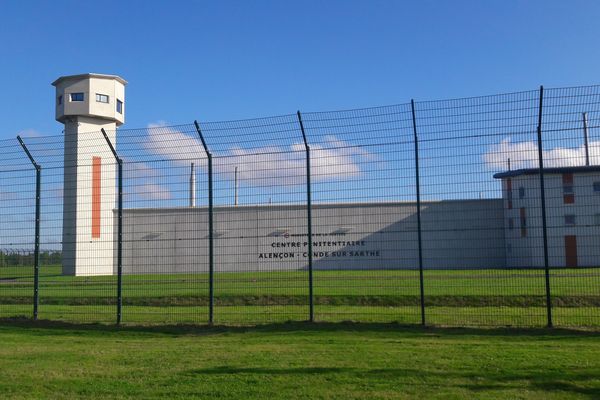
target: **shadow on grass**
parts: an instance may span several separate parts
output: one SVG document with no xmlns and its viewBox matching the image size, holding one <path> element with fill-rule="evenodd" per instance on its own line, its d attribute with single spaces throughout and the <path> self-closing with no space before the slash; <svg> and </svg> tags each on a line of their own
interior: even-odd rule
<svg viewBox="0 0 600 400">
<path fill-rule="evenodd" d="M 103 334 L 110 332 L 152 333 L 178 335 L 208 335 L 232 333 L 253 333 L 312 332 L 391 332 L 402 333 L 404 337 L 417 336 L 437 336 L 441 337 L 460 336 L 525 336 L 548 337 L 554 339 L 580 337 L 600 337 L 600 330 L 591 330 L 556 328 L 512 328 L 508 327 L 472 328 L 408 325 L 396 323 L 332 322 L 291 321 L 283 323 L 238 326 L 232 325 L 210 325 L 188 324 L 162 325 L 116 325 L 93 323 L 78 323 L 44 320 L 35 321 L 25 317 L 14 317 L 10 318 L 0 318 L 0 328 L 22 328 L 35 329 L 38 335 L 55 335 L 61 332 L 70 333 L 74 331 Z"/>
<path fill-rule="evenodd" d="M 412 383 L 423 382 L 427 385 L 438 382 L 443 382 L 444 386 L 454 386 L 474 392 L 503 391 L 513 389 L 524 389 L 547 392 L 559 392 L 572 393 L 589 396 L 594 399 L 600 395 L 600 373 L 565 371 L 557 372 L 534 370 L 536 371 L 488 372 L 474 373 L 472 369 L 462 371 L 397 368 L 377 369 L 368 369 L 349 367 L 303 367 L 281 368 L 253 367 L 219 366 L 218 367 L 195 369 L 185 371 L 180 374 L 189 377 L 200 377 L 204 375 L 237 375 L 242 374 L 268 376 L 293 375 L 324 375 L 337 374 L 352 375 L 357 382 L 363 379 L 370 381 L 377 379 L 388 382 L 392 380 L 405 380 Z M 480 382 L 465 384 L 464 381 Z"/>
<path fill-rule="evenodd" d="M 189 370 L 182 373 L 182 375 L 192 376 L 199 375 L 219 375 L 242 374 L 275 375 L 295 375 L 318 374 L 345 373 L 356 371 L 352 368 L 339 367 L 308 367 L 286 368 L 260 368 L 242 367 L 220 366 L 219 367 Z"/>
</svg>

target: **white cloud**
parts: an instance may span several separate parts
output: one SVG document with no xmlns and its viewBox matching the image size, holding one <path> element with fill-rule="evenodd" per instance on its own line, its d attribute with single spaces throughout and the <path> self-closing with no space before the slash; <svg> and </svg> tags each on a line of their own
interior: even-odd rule
<svg viewBox="0 0 600 400">
<path fill-rule="evenodd" d="M 50 197 L 57 199 L 61 199 L 62 201 L 64 194 L 64 190 L 61 184 L 60 187 L 58 187 L 49 191 Z"/>
<path fill-rule="evenodd" d="M 179 164 L 189 164 L 189 160 L 205 159 L 205 152 L 203 147 L 199 138 L 190 136 L 171 127 L 165 126 L 164 120 L 157 123 L 148 124 L 148 138 L 143 145 L 146 150 L 151 153 L 162 157 L 167 160 L 175 162 Z"/>
<path fill-rule="evenodd" d="M 150 183 L 145 183 L 143 184 L 134 185 L 129 187 L 127 195 L 132 196 L 134 201 L 137 200 L 168 200 L 172 198 L 171 190 L 168 187 L 156 184 Z"/>
<path fill-rule="evenodd" d="M 159 177 L 161 174 L 159 170 L 153 167 L 149 164 L 144 162 L 136 161 L 131 158 L 125 157 L 123 158 L 124 164 L 124 179 L 153 179 Z"/>
<path fill-rule="evenodd" d="M 299 141 L 287 146 L 267 146 L 259 148 L 247 149 L 240 146 L 235 146 L 221 153 L 215 154 L 215 173 L 230 180 L 237 165 L 239 179 L 257 185 L 270 185 L 277 180 L 283 180 L 287 184 L 302 184 L 305 180 L 305 145 Z M 326 136 L 322 144 L 311 145 L 311 170 L 313 179 L 317 181 L 351 179 L 361 175 L 360 161 L 375 159 L 375 155 L 359 147 L 355 147 L 333 136 Z M 164 126 L 163 122 L 148 125 L 148 140 L 143 145 L 148 152 L 182 165 L 187 165 L 192 160 L 204 160 L 204 150 L 199 139 L 188 135 L 173 128 Z M 205 166 L 203 161 L 198 165 Z"/>
<path fill-rule="evenodd" d="M 511 138 L 506 138 L 500 143 L 490 147 L 489 151 L 485 153 L 483 157 L 486 164 L 492 169 L 507 169 L 508 160 L 510 157 L 511 169 L 530 168 L 536 168 L 538 165 L 538 157 L 537 142 L 532 141 L 522 142 L 512 142 Z M 582 145 L 575 148 L 556 147 L 552 149 L 543 151 L 543 159 L 545 167 L 581 166 L 585 165 L 585 147 Z M 600 141 L 591 141 L 589 144 L 590 164 L 595 165 L 600 164 Z"/>
<path fill-rule="evenodd" d="M 144 162 L 134 161 L 128 158 L 124 158 L 124 170 L 125 190 L 128 197 L 127 200 L 168 200 L 172 198 L 171 190 L 167 186 L 151 183 L 162 176 L 161 171 Z"/>
<path fill-rule="evenodd" d="M 258 148 L 249 150 L 238 147 L 233 148 L 222 155 L 227 157 L 222 159 L 216 169 L 219 174 L 232 175 L 235 166 L 238 166 L 238 176 L 241 181 L 249 181 L 257 185 L 271 185 L 274 181 L 281 180 L 286 184 L 300 184 L 305 182 L 305 169 L 306 165 L 304 144 L 299 141 L 287 147 L 282 146 Z M 350 147 L 347 143 L 332 137 L 327 137 L 325 145 L 311 145 L 311 175 L 314 181 L 341 180 L 354 178 L 361 175 L 360 161 L 375 157 L 361 148 Z"/>
<path fill-rule="evenodd" d="M 5 191 L 0 190 L 0 201 L 10 200 L 14 200 L 18 198 L 17 194 L 15 192 L 11 192 Z"/>
<path fill-rule="evenodd" d="M 28 138 L 41 137 L 42 135 L 39 131 L 29 128 L 31 129 L 26 129 L 19 131 L 17 135 L 22 137 L 23 138 Z"/>
</svg>

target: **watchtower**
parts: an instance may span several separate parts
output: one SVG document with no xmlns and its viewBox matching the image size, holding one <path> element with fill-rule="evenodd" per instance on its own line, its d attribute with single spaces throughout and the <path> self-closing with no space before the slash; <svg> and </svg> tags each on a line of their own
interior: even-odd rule
<svg viewBox="0 0 600 400">
<path fill-rule="evenodd" d="M 102 127 L 115 147 L 116 145 L 116 128 L 125 122 L 125 86 L 127 82 L 119 76 L 90 73 L 60 77 L 51 84 L 56 87 L 56 120 L 64 124 L 64 190 L 62 248 L 62 274 L 79 276 L 92 275 L 113 275 L 114 219 L 116 166 L 114 157 L 101 132 Z"/>
</svg>

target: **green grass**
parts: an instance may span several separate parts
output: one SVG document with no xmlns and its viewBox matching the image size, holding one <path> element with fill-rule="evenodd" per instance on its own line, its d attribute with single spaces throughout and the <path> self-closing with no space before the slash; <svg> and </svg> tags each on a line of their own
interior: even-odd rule
<svg viewBox="0 0 600 400">
<path fill-rule="evenodd" d="M 517 331 L 475 329 L 407 328 L 392 324 L 289 324 L 267 325 L 249 328 L 231 327 L 146 327 L 120 328 L 22 321 L 0 321 L 0 392 L 3 399 L 265 399 L 550 399 L 596 399 L 600 397 L 600 337 L 595 333 L 545 329 Z"/>
<path fill-rule="evenodd" d="M 543 270 L 492 270 L 425 270 L 425 284 L 430 295 L 488 295 L 494 286 L 507 295 L 541 295 L 545 293 Z M 418 270 L 402 270 L 362 271 L 315 271 L 315 291 L 332 295 L 358 295 L 373 291 L 380 295 L 396 295 L 404 293 L 416 293 L 419 289 Z M 217 273 L 215 283 L 222 295 L 241 295 L 254 293 L 258 290 L 267 290 L 274 295 L 306 294 L 308 275 L 306 271 L 277 271 L 273 272 L 251 272 Z M 158 296 L 163 294 L 196 295 L 208 285 L 208 274 L 153 274 L 149 275 L 124 275 L 124 282 L 133 297 Z M 61 276 L 59 266 L 41 268 L 41 286 L 48 296 L 95 296 L 112 293 L 116 280 L 116 276 L 86 277 Z M 554 295 L 567 295 L 574 294 L 599 296 L 600 268 L 552 271 Z M 9 296 L 23 290 L 23 285 L 33 281 L 32 268 L 14 267 L 0 268 L 0 279 L 5 279 L 5 284 L 1 286 L 3 295 Z"/>
<path fill-rule="evenodd" d="M 540 270 L 425 270 L 425 295 L 427 323 L 461 326 L 542 326 L 546 324 L 544 271 Z M 318 321 L 345 321 L 420 323 L 420 304 L 418 270 L 391 271 L 314 271 L 315 316 Z M 217 273 L 215 281 L 215 321 L 221 323 L 262 323 L 306 320 L 308 316 L 308 277 L 306 271 Z M 168 322 L 203 323 L 208 320 L 208 274 L 157 274 L 151 275 L 127 275 L 123 277 L 123 322 L 161 323 Z M 40 317 L 61 320 L 114 322 L 116 307 L 116 276 L 86 277 L 61 276 L 59 266 L 43 266 L 40 276 Z M 562 269 L 551 271 L 552 297 L 556 326 L 600 326 L 600 269 Z M 31 315 L 33 279 L 31 267 L 2 267 L 0 271 L 0 317 Z"/>
</svg>

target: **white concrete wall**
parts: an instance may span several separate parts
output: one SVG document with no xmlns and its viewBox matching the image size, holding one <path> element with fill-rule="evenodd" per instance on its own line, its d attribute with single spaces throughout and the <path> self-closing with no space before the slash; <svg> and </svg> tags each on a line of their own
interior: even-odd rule
<svg viewBox="0 0 600 400">
<path fill-rule="evenodd" d="M 418 269 L 416 208 L 414 203 L 372 203 L 368 204 L 337 204 L 315 205 L 313 211 L 314 269 Z M 215 259 L 216 271 L 260 271 L 305 269 L 307 265 L 306 209 L 304 205 L 268 205 L 262 206 L 216 207 L 215 212 Z M 422 204 L 424 268 L 500 268 L 505 266 L 503 218 L 501 199 L 428 202 Z M 124 243 L 123 264 L 125 273 L 171 273 L 200 272 L 208 270 L 208 251 L 207 208 L 192 208 L 150 209 L 124 209 Z"/>
</svg>

